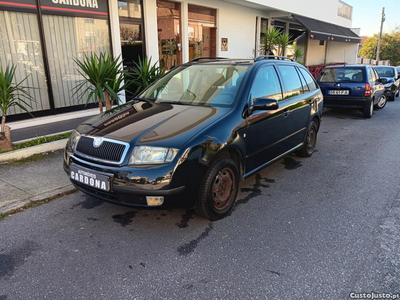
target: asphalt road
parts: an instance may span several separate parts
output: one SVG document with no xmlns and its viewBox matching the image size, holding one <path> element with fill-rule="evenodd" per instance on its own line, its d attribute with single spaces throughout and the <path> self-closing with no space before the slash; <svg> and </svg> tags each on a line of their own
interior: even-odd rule
<svg viewBox="0 0 400 300">
<path fill-rule="evenodd" d="M 256 175 L 241 183 L 241 190 L 233 213 L 222 221 L 210 222 L 197 216 L 191 210 L 147 210 L 123 207 L 95 200 L 80 193 L 76 193 L 49 203 L 14 215 L 0 222 L 0 300 L 26 299 L 348 299 L 351 292 L 383 292 L 400 293 L 400 154 L 400 97 L 394 102 L 389 102 L 383 110 L 374 112 L 372 119 L 363 119 L 361 113 L 354 111 L 326 111 L 318 139 L 317 151 L 310 160 L 292 156 L 278 162 Z"/>
</svg>

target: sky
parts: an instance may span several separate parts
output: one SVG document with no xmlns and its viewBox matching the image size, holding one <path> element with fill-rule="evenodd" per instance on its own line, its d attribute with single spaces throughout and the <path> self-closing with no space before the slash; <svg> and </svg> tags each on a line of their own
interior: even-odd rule
<svg viewBox="0 0 400 300">
<path fill-rule="evenodd" d="M 400 26 L 400 0 L 344 0 L 344 2 L 352 6 L 353 6 L 352 28 L 361 28 L 361 36 L 371 36 L 376 33 L 379 33 L 382 7 L 385 7 L 385 11 L 386 21 L 384 22 L 383 31 L 386 32 L 391 33 L 396 26 Z"/>
</svg>

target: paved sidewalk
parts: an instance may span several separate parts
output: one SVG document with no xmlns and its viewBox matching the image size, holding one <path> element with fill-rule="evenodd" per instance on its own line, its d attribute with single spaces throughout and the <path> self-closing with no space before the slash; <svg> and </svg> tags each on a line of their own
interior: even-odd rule
<svg viewBox="0 0 400 300">
<path fill-rule="evenodd" d="M 0 165 L 0 215 L 22 207 L 30 203 L 43 200 L 75 190 L 63 168 L 63 150 L 60 150 L 43 156 L 34 161 L 16 163 Z"/>
<path fill-rule="evenodd" d="M 69 120 L 60 121 L 52 123 L 45 124 L 17 129 L 14 130 L 12 124 L 10 124 L 11 128 L 11 138 L 13 143 L 29 139 L 35 138 L 38 136 L 45 136 L 63 132 L 70 131 L 76 128 L 80 124 L 85 121 L 92 117 L 90 116 L 86 116 L 78 118 L 73 118 Z"/>
</svg>

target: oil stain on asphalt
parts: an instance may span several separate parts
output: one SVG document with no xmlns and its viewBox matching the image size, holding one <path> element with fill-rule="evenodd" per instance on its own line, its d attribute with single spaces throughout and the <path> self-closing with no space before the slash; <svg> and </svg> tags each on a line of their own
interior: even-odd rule
<svg viewBox="0 0 400 300">
<path fill-rule="evenodd" d="M 135 217 L 138 212 L 139 211 L 130 211 L 123 214 L 117 214 L 112 216 L 112 218 L 114 221 L 114 222 L 118 223 L 122 226 L 125 227 L 129 225 L 133 222 L 133 218 Z"/>
<path fill-rule="evenodd" d="M 194 252 L 199 243 L 207 237 L 208 237 L 210 232 L 214 229 L 213 226 L 212 222 L 210 222 L 203 232 L 196 238 L 185 244 L 178 247 L 177 252 L 178 250 L 179 255 L 186 256 Z"/>
<path fill-rule="evenodd" d="M 302 167 L 302 162 L 294 160 L 294 159 L 290 157 L 285 157 L 282 163 L 284 165 L 285 169 L 290 170 L 294 170 L 300 167 Z"/>
<path fill-rule="evenodd" d="M 5 254 L 0 254 L 0 278 L 7 276 L 11 276 L 16 268 L 21 265 L 25 263 L 27 259 L 31 256 L 33 252 L 39 249 L 39 245 L 32 241 L 25 241 L 22 245 L 9 253 Z"/>
</svg>

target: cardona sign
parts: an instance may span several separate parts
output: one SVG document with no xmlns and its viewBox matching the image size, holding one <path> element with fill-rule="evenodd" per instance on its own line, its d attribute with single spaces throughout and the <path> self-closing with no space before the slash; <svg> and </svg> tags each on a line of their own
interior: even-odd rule
<svg viewBox="0 0 400 300">
<path fill-rule="evenodd" d="M 98 1 L 96 0 L 53 0 L 51 1 L 55 4 L 66 5 L 76 6 L 78 7 L 93 8 L 98 8 Z"/>
</svg>

